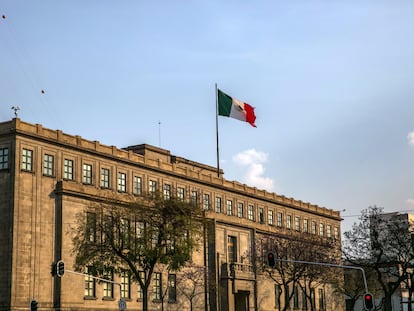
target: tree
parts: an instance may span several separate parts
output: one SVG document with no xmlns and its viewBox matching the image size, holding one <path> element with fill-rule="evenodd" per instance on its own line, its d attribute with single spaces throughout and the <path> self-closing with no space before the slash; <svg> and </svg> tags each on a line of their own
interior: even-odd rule
<svg viewBox="0 0 414 311">
<path fill-rule="evenodd" d="M 374 206 L 364 210 L 359 218 L 360 222 L 354 224 L 351 230 L 344 233 L 343 254 L 346 260 L 352 264 L 360 266 L 374 274 L 379 288 L 378 294 L 382 293 L 383 297 L 382 303 L 384 311 L 392 311 L 391 299 L 393 294 L 408 277 L 411 268 L 411 264 L 414 259 L 414 251 L 412 237 L 412 229 L 409 223 L 402 217 L 405 216 L 397 213 L 389 214 L 384 214 L 382 208 Z"/>
<path fill-rule="evenodd" d="M 194 305 L 197 297 L 205 294 L 205 289 L 206 267 L 196 265 L 190 262 L 184 268 L 181 272 L 177 279 L 177 287 L 181 294 L 189 301 L 190 307 L 190 311 L 193 311 Z"/>
<path fill-rule="evenodd" d="M 202 237 L 203 221 L 202 207 L 174 197 L 165 197 L 160 193 L 151 193 L 140 197 L 119 196 L 91 205 L 85 213 L 77 215 L 77 225 L 74 229 L 74 252 L 76 256 L 75 269 L 79 271 L 92 271 L 98 275 L 103 275 L 109 268 L 116 272 L 129 272 L 133 280 L 139 284 L 143 292 L 143 311 L 148 310 L 148 291 L 154 272 L 158 265 L 163 265 L 167 271 L 177 271 L 189 261 L 193 252 L 198 249 Z"/>
<path fill-rule="evenodd" d="M 265 269 L 265 274 L 277 285 L 282 289 L 283 299 L 280 309 L 284 311 L 291 309 L 291 303 L 293 296 L 297 301 L 299 293 L 298 288 L 302 289 L 302 295 L 305 295 L 308 304 L 313 311 L 315 307 L 314 300 L 314 289 L 326 283 L 333 283 L 335 276 L 342 275 L 339 273 L 335 273 L 329 268 L 320 266 L 312 263 L 333 263 L 338 264 L 339 250 L 337 241 L 333 239 L 322 239 L 316 236 L 309 234 L 301 234 L 303 235 L 285 237 L 273 236 L 269 236 L 263 239 L 257 249 L 261 250 L 265 257 L 270 250 L 274 254 L 275 258 L 275 263 L 274 267 L 268 267 L 265 258 L 257 261 L 264 263 Z M 311 264 L 300 262 L 301 261 L 311 262 Z"/>
</svg>

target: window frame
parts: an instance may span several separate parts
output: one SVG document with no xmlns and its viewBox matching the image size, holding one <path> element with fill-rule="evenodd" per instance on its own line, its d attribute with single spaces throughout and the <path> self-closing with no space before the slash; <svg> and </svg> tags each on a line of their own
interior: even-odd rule
<svg viewBox="0 0 414 311">
<path fill-rule="evenodd" d="M 32 172 L 33 172 L 33 161 L 34 151 L 31 149 L 26 148 L 22 148 L 22 157 L 21 155 L 22 163 L 21 168 L 23 171 Z"/>
<path fill-rule="evenodd" d="M 110 181 L 111 179 L 111 172 L 109 168 L 105 167 L 101 167 L 100 174 L 100 187 L 106 189 L 110 189 L 111 185 Z"/>
<path fill-rule="evenodd" d="M 127 175 L 125 172 L 119 171 L 117 173 L 117 191 L 123 193 L 127 192 Z"/>
<path fill-rule="evenodd" d="M 93 169 L 92 164 L 87 163 L 83 163 L 82 168 L 82 183 L 86 185 L 92 185 L 93 183 Z"/>
<path fill-rule="evenodd" d="M 9 148 L 7 147 L 1 147 L 0 150 L 0 170 L 5 170 L 9 169 Z"/>
<path fill-rule="evenodd" d="M 73 181 L 74 179 L 74 160 L 72 159 L 64 158 L 63 169 L 63 179 Z"/>
<path fill-rule="evenodd" d="M 54 167 L 55 160 L 55 156 L 48 153 L 45 153 L 43 156 L 43 175 L 46 176 L 50 177 L 54 177 L 55 173 L 54 175 L 55 170 Z"/>
</svg>

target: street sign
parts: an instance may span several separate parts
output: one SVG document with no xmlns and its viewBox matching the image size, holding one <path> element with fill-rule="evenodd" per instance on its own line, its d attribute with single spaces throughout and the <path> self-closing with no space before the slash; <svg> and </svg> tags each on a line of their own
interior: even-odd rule
<svg viewBox="0 0 414 311">
<path fill-rule="evenodd" d="M 122 311 L 127 309 L 126 302 L 124 299 L 120 299 L 119 304 L 119 310 Z"/>
</svg>

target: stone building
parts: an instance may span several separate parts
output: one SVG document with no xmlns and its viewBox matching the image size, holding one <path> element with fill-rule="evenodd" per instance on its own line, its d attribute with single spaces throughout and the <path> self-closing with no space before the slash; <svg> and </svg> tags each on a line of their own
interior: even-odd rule
<svg viewBox="0 0 414 311">
<path fill-rule="evenodd" d="M 339 212 L 275 194 L 217 176 L 216 168 L 172 155 L 170 151 L 144 144 L 121 149 L 46 128 L 41 125 L 28 123 L 15 119 L 0 123 L 0 259 L 0 310 L 28 310 L 31 300 L 37 300 L 39 310 L 119 310 L 118 301 L 122 298 L 126 301 L 128 310 L 142 310 L 139 286 L 122 275 L 114 275 L 112 279 L 120 284 L 120 288 L 85 276 L 67 273 L 60 279 L 51 275 L 51 265 L 62 258 L 67 270 L 73 270 L 74 258 L 71 235 L 76 214 L 86 210 L 91 199 L 112 191 L 122 193 L 139 195 L 142 191 L 155 187 L 177 191 L 201 203 L 209 220 L 207 239 L 200 253 L 194 256 L 194 261 L 209 271 L 209 278 L 203 281 L 201 294 L 196 297 L 194 310 L 278 310 L 281 297 L 272 280 L 266 278 L 263 272 L 263 252 L 257 255 L 255 245 L 260 237 L 268 236 L 305 238 L 311 236 L 337 241 L 338 248 L 332 251 L 332 256 L 340 257 L 337 251 L 340 247 L 340 216 Z M 342 310 L 344 305 L 341 297 L 334 296 L 330 284 L 323 284 L 314 296 L 316 310 Z M 172 290 L 172 296 L 164 305 L 164 310 L 189 310 L 189 302 Z M 170 280 L 170 276 L 160 270 L 152 282 L 152 295 L 157 295 Z M 161 310 L 161 303 L 155 299 L 150 302 L 150 310 Z M 305 305 L 295 303 L 292 309 L 306 310 Z"/>
</svg>

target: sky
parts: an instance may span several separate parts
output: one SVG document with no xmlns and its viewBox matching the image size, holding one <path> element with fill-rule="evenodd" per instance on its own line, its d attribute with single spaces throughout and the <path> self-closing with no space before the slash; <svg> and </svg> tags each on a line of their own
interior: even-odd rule
<svg viewBox="0 0 414 311">
<path fill-rule="evenodd" d="M 383 207 L 385 211 L 414 211 L 414 2 L 410 0 L 293 0 L 248 1 L 244 0 L 175 1 L 109 0 L 0 0 L 0 123 L 14 118 L 12 107 L 19 106 L 18 116 L 21 120 L 118 147 L 147 143 L 170 150 L 172 154 L 216 167 L 216 107 L 215 84 L 224 92 L 255 107 L 257 129 L 236 119 L 218 117 L 220 165 L 226 178 L 341 212 L 343 231 L 349 230 L 362 210 L 374 205 Z"/>
</svg>

